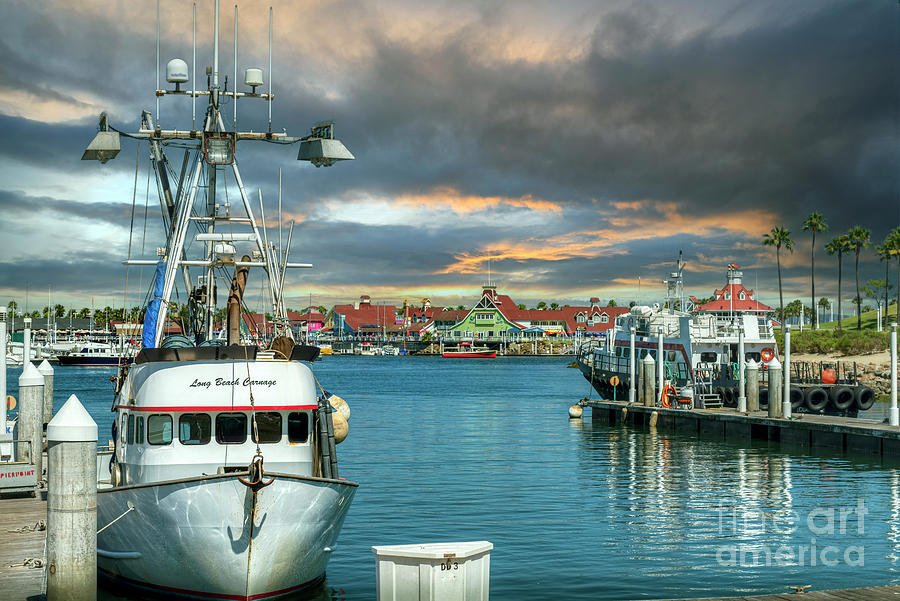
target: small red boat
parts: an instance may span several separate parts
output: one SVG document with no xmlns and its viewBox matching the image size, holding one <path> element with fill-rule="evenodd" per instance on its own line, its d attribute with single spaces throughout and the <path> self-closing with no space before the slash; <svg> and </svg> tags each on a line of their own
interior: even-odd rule
<svg viewBox="0 0 900 601">
<path fill-rule="evenodd" d="M 474 347 L 468 342 L 460 342 L 456 349 L 445 349 L 442 353 L 442 357 L 447 358 L 496 358 L 496 350 L 492 350 L 486 347 Z"/>
</svg>

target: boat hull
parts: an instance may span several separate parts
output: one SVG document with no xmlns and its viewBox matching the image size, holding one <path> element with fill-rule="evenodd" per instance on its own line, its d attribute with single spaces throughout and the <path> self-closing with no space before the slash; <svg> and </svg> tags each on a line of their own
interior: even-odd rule
<svg viewBox="0 0 900 601">
<path fill-rule="evenodd" d="M 480 352 L 476 351 L 461 352 L 449 351 L 444 351 L 441 357 L 448 358 L 496 358 L 496 351 L 484 351 Z"/>
<path fill-rule="evenodd" d="M 98 534 L 98 571 L 102 577 L 156 593 L 191 599 L 219 599 L 238 600 L 275 599 L 317 584 L 324 576 L 326 566 L 356 489 L 356 484 L 345 481 L 276 474 L 273 482 L 255 493 L 231 474 L 98 490 L 98 525 L 110 526 Z M 122 516 L 132 505 L 135 509 Z"/>
<path fill-rule="evenodd" d="M 134 361 L 132 357 L 102 356 L 59 355 L 57 358 L 60 365 L 69 366 L 87 366 L 114 367 L 120 364 L 130 364 Z"/>
</svg>

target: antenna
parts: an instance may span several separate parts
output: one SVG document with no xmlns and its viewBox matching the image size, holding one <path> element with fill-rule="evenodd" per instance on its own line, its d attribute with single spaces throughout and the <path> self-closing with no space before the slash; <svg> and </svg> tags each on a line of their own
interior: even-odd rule
<svg viewBox="0 0 900 601">
<path fill-rule="evenodd" d="M 235 3 L 234 10 L 234 73 L 233 96 L 233 128 L 236 133 L 237 131 L 237 101 L 238 99 L 237 90 L 238 54 L 238 7 Z"/>
<path fill-rule="evenodd" d="M 212 103 L 215 111 L 219 114 L 218 110 L 219 106 L 218 83 L 219 59 L 219 0 L 215 0 L 214 23 L 214 49 L 212 81 L 212 89 L 211 94 L 213 99 Z M 213 127 L 217 125 L 214 122 Z M 212 131 L 216 131 L 214 128 Z"/>
<path fill-rule="evenodd" d="M 273 25 L 273 10 L 270 5 L 269 14 L 269 93 L 267 101 L 268 101 L 268 132 L 271 133 L 272 113 L 272 83 L 273 79 L 272 70 L 272 47 Z"/>
<path fill-rule="evenodd" d="M 279 239 L 279 253 L 283 253 L 284 249 L 282 241 L 282 233 L 283 229 L 282 218 L 282 170 L 279 166 L 279 186 L 278 205 Z M 284 261 L 285 259 L 281 259 Z"/>
<path fill-rule="evenodd" d="M 196 3 L 193 3 L 193 39 L 192 62 L 192 131 L 196 131 L 196 80 L 197 76 L 196 65 Z"/>
<path fill-rule="evenodd" d="M 160 0 L 157 0 L 156 7 L 156 77 L 156 90 L 160 90 Z M 156 99 L 156 113 L 155 118 L 158 128 L 159 126 L 159 95 L 155 93 Z"/>
</svg>

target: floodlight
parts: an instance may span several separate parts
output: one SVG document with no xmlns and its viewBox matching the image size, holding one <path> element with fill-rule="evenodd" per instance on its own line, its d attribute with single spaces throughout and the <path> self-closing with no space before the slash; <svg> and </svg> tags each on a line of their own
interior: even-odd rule
<svg viewBox="0 0 900 601">
<path fill-rule="evenodd" d="M 334 138 L 334 121 L 329 121 L 316 124 L 311 129 L 311 135 L 304 138 L 301 142 L 297 160 L 305 160 L 313 163 L 316 167 L 333 165 L 336 161 L 356 159 L 340 140 Z"/>
<path fill-rule="evenodd" d="M 120 150 L 120 140 L 119 133 L 114 131 L 109 131 L 108 120 L 105 112 L 100 115 L 100 129 L 92 141 L 83 153 L 82 160 L 99 160 L 102 164 L 116 157 Z"/>
<path fill-rule="evenodd" d="M 228 165 L 233 162 L 234 146 L 233 140 L 229 137 L 206 137 L 204 145 L 204 150 L 206 162 L 211 165 Z"/>
</svg>

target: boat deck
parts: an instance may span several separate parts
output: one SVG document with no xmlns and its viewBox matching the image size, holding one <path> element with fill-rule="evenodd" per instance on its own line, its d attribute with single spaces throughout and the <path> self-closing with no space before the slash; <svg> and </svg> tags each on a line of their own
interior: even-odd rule
<svg viewBox="0 0 900 601">
<path fill-rule="evenodd" d="M 35 528 L 36 524 L 42 521 L 46 524 L 47 508 L 46 491 L 39 491 L 36 498 L 24 494 L 0 496 L 0 567 L 0 581 L 3 585 L 0 589 L 0 600 L 35 601 L 43 598 L 46 531 Z M 35 567 L 34 559 L 40 560 L 40 564 Z"/>
</svg>

